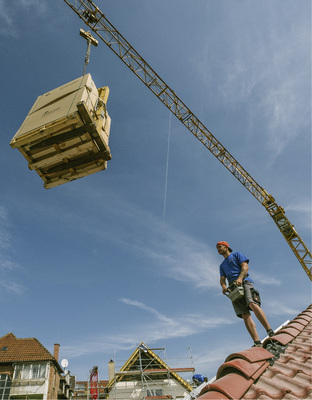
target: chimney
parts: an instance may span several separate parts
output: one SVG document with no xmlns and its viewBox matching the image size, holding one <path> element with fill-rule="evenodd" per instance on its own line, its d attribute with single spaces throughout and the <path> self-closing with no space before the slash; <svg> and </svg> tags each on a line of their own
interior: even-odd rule
<svg viewBox="0 0 312 400">
<path fill-rule="evenodd" d="M 108 364 L 108 374 L 109 382 L 115 379 L 115 362 L 111 359 Z"/>
<path fill-rule="evenodd" d="M 57 362 L 58 362 L 59 354 L 60 344 L 54 344 L 54 350 L 53 355 Z"/>
</svg>

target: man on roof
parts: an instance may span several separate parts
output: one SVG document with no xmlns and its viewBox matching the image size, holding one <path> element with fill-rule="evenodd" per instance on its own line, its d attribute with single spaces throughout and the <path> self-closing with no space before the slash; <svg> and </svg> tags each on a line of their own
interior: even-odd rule
<svg viewBox="0 0 312 400">
<path fill-rule="evenodd" d="M 261 308 L 260 295 L 254 288 L 253 281 L 250 277 L 248 272 L 249 268 L 248 264 L 249 260 L 245 255 L 240 252 L 233 252 L 228 243 L 224 241 L 219 241 L 216 246 L 218 253 L 224 257 L 224 261 L 220 264 L 220 286 L 221 284 L 223 294 L 229 293 L 237 287 L 243 287 L 244 291 L 243 297 L 232 301 L 233 307 L 237 316 L 243 319 L 247 329 L 254 342 L 254 346 L 258 346 L 261 347 L 261 342 L 259 338 L 255 324 L 251 316 L 250 311 L 253 311 L 255 315 L 267 332 L 269 336 L 273 336 L 274 333 L 270 326 L 266 316 L 264 312 Z M 225 283 L 227 279 L 229 286 Z"/>
</svg>

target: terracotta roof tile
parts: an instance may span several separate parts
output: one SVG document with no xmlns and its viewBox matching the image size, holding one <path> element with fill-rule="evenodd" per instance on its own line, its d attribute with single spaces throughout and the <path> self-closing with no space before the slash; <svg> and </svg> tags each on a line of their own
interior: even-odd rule
<svg viewBox="0 0 312 400">
<path fill-rule="evenodd" d="M 298 330 L 300 332 L 302 331 L 304 327 L 300 322 L 296 322 L 295 320 L 292 321 L 286 326 L 294 328 Z"/>
<path fill-rule="evenodd" d="M 227 400 L 230 398 L 219 392 L 214 391 L 210 391 L 208 392 L 207 392 L 201 396 L 200 397 L 201 400 L 207 399 L 214 400 Z"/>
<path fill-rule="evenodd" d="M 303 375 L 297 375 L 296 379 L 290 379 L 283 375 L 278 375 L 274 377 L 274 384 L 272 384 L 272 380 L 264 376 L 261 381 L 262 384 L 256 385 L 249 390 L 247 394 L 244 395 L 244 399 L 275 399 L 279 400 L 292 398 L 295 399 L 309 399 L 311 394 L 311 390 L 309 387 L 309 378 Z"/>
<path fill-rule="evenodd" d="M 298 336 L 299 335 L 301 331 L 293 327 L 288 326 L 284 328 L 280 330 L 279 329 L 279 334 L 282 333 L 286 333 L 290 335 L 294 338 Z"/>
<path fill-rule="evenodd" d="M 49 351 L 35 338 L 18 339 L 12 332 L 1 337 L 0 338 L 0 363 L 8 363 L 26 361 L 48 361 L 46 360 L 56 361 Z"/>
<path fill-rule="evenodd" d="M 294 338 L 294 337 L 287 333 L 281 333 L 277 334 L 272 337 L 265 340 L 264 345 L 265 347 L 268 343 L 273 342 L 277 342 L 284 346 L 291 342 Z"/>
<path fill-rule="evenodd" d="M 246 360 L 240 359 L 236 359 L 222 364 L 217 373 L 217 379 L 221 378 L 229 373 L 234 371 L 238 371 L 242 373 L 245 377 L 255 379 L 261 375 L 268 366 L 270 362 L 263 361 L 251 363 Z M 272 359 L 272 353 L 270 357 Z"/>
<path fill-rule="evenodd" d="M 312 317 L 312 313 L 308 311 L 305 311 L 301 313 L 297 316 L 296 320 L 297 319 L 301 318 L 304 319 L 308 322 L 310 322 L 310 321 Z"/>
<path fill-rule="evenodd" d="M 293 321 L 297 322 L 301 324 L 305 327 L 309 322 L 306 317 L 307 316 L 300 316 L 302 317 L 295 318 Z"/>
<path fill-rule="evenodd" d="M 257 362 L 266 360 L 270 358 L 272 358 L 272 353 L 271 353 L 265 349 L 260 347 L 254 347 L 240 352 L 234 353 L 228 356 L 225 361 L 226 362 L 236 358 L 241 358 L 246 360 L 252 363 L 253 362 Z"/>
<path fill-rule="evenodd" d="M 231 399 L 239 399 L 249 388 L 251 386 L 252 380 L 245 377 L 237 373 L 230 373 L 217 380 L 209 385 L 211 391 L 219 392 L 224 395 Z"/>
<path fill-rule="evenodd" d="M 262 345 L 268 349 L 255 347 L 241 352 L 231 354 L 219 368 L 216 379 L 213 383 L 204 387 L 199 397 L 200 400 L 209 399 L 219 400 L 224 399 L 244 399 L 263 400 L 276 399 L 295 400 L 312 398 L 311 372 L 312 368 L 312 307 L 310 306 L 271 338 L 266 339 Z"/>
</svg>

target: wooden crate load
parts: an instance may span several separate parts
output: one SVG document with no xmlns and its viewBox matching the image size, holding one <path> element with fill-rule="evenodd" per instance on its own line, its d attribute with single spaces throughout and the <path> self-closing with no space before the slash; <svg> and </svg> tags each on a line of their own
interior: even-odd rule
<svg viewBox="0 0 312 400">
<path fill-rule="evenodd" d="M 35 170 L 43 180 L 46 189 L 107 169 L 107 161 L 111 159 L 111 153 L 108 145 L 111 121 L 106 108 L 109 91 L 108 87 L 97 89 L 89 73 L 38 97 L 21 126 L 9 144 L 13 148 L 17 148 L 28 162 L 28 166 L 31 170 Z"/>
</svg>

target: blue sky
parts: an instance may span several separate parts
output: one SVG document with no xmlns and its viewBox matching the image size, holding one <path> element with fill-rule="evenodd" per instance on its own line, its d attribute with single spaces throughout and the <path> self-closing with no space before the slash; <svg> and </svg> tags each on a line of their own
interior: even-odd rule
<svg viewBox="0 0 312 400">
<path fill-rule="evenodd" d="M 88 69 L 97 87 L 109 85 L 108 111 L 112 119 L 110 142 L 112 158 L 106 171 L 48 190 L 35 172 L 28 170 L 26 161 L 18 151 L 10 148 L 9 143 L 38 96 L 82 75 L 87 42 L 79 36 L 79 28 L 88 29 L 64 1 L 30 0 L 0 0 L 0 42 L 2 81 L 1 129 L 0 262 L 0 336 L 12 331 L 18 337 L 35 337 L 53 353 L 53 343 L 60 343 L 60 357 L 69 359 L 69 370 L 80 379 L 86 379 L 89 369 L 98 364 L 100 379 L 108 379 L 108 360 L 126 360 L 142 340 L 150 347 L 165 347 L 170 366 L 190 366 L 189 353 L 193 355 L 196 372 L 212 378 L 228 354 L 251 347 L 252 342 L 241 321 L 235 316 L 228 299 L 221 294 L 218 271 L 222 259 L 215 250 L 216 241 L 225 240 L 250 258 L 250 273 L 262 297 L 263 307 L 273 328 L 294 317 L 308 306 L 311 300 L 310 281 L 266 210 L 167 109 L 103 43 L 92 49 Z M 98 0 L 97 4 L 107 17 L 170 87 L 250 174 L 284 208 L 289 219 L 309 247 L 311 242 L 311 7 L 309 1 L 278 0 L 272 1 L 214 0 L 157 0 L 108 1 Z M 260 337 L 266 336 L 264 330 L 255 319 Z"/>
</svg>

